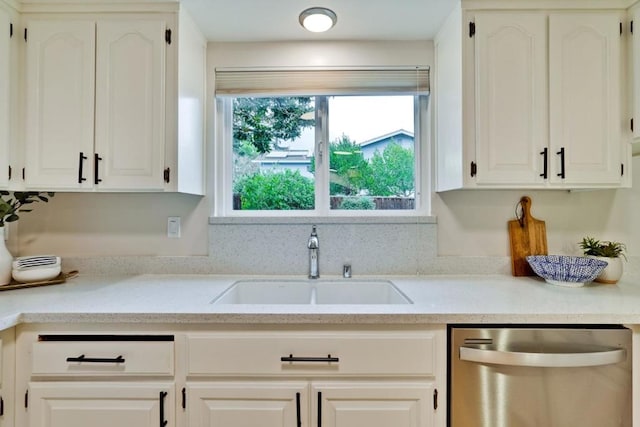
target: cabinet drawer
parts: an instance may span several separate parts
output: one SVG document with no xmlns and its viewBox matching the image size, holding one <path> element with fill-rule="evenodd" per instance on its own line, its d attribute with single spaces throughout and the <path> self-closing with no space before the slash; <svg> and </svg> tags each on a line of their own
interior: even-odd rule
<svg viewBox="0 0 640 427">
<path fill-rule="evenodd" d="M 174 375 L 174 347 L 173 336 L 152 336 L 139 341 L 130 336 L 68 336 L 68 340 L 56 335 L 41 336 L 39 341 L 34 343 L 32 349 L 32 376 L 100 376 L 137 375 L 147 376 L 160 375 Z"/>
<path fill-rule="evenodd" d="M 433 375 L 435 363 L 435 335 L 428 332 L 315 332 L 311 333 L 293 332 L 246 332 L 187 334 L 187 371 L 190 376 L 229 375 L 239 376 L 300 375 L 328 376 L 339 375 Z"/>
</svg>

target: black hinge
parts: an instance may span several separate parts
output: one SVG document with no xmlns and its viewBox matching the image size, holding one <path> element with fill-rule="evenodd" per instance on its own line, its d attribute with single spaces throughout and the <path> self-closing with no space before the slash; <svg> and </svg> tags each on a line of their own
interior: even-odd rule
<svg viewBox="0 0 640 427">
<path fill-rule="evenodd" d="M 172 30 L 170 29 L 166 29 L 165 34 L 165 39 L 166 43 L 170 45 L 172 40 Z"/>
<path fill-rule="evenodd" d="M 621 21 L 619 24 L 620 35 L 624 34 L 623 33 L 623 24 Z"/>
<path fill-rule="evenodd" d="M 166 183 L 170 183 L 170 168 L 168 167 L 166 168 L 165 168 L 163 176 L 164 176 L 164 180 Z"/>
<path fill-rule="evenodd" d="M 9 164 L 8 169 L 8 179 L 11 180 L 12 176 L 12 168 Z"/>
<path fill-rule="evenodd" d="M 186 409 L 186 388 L 183 387 L 182 392 L 182 408 L 185 409 Z"/>
<path fill-rule="evenodd" d="M 24 30 L 24 38 L 25 42 L 27 41 L 28 37 L 28 31 L 26 27 Z"/>
<path fill-rule="evenodd" d="M 476 176 L 477 172 L 477 167 L 476 163 L 472 161 L 471 164 L 471 177 L 472 177 Z"/>
<path fill-rule="evenodd" d="M 9 29 L 9 33 L 11 39 L 13 35 L 13 23 L 10 23 Z"/>
<path fill-rule="evenodd" d="M 437 389 L 434 389 L 433 398 L 433 409 L 436 410 L 437 410 L 438 404 L 438 393 Z"/>
<path fill-rule="evenodd" d="M 634 130 L 634 120 L 632 117 L 630 120 L 630 128 L 633 133 Z"/>
<path fill-rule="evenodd" d="M 0 397 L 0 416 L 4 416 L 4 401 L 2 397 Z"/>
<path fill-rule="evenodd" d="M 28 395 L 29 391 L 27 390 L 26 389 L 24 400 L 24 407 L 27 408 L 28 408 Z"/>
<path fill-rule="evenodd" d="M 23 166 L 22 171 L 22 178 L 23 180 L 27 179 L 25 178 L 26 172 L 25 174 L 25 169 Z"/>
<path fill-rule="evenodd" d="M 624 164 L 621 164 L 621 176 L 624 176 Z"/>
<path fill-rule="evenodd" d="M 473 22 L 469 22 L 469 37 L 473 37 L 475 35 L 476 31 L 475 23 Z"/>
</svg>

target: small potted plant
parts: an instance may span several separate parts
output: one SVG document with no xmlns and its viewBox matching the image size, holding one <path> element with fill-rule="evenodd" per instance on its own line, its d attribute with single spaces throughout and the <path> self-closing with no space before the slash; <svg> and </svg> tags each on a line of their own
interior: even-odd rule
<svg viewBox="0 0 640 427">
<path fill-rule="evenodd" d="M 610 241 L 600 241 L 594 238 L 587 236 L 578 244 L 583 251 L 584 255 L 600 259 L 609 263 L 602 271 L 595 280 L 596 282 L 610 284 L 614 284 L 618 282 L 622 275 L 623 271 L 622 258 L 626 259 L 625 251 L 626 247 L 623 243 Z"/>
<path fill-rule="evenodd" d="M 5 244 L 4 235 L 4 229 L 5 223 L 16 222 L 19 218 L 19 213 L 23 213 L 30 212 L 29 205 L 36 202 L 48 202 L 49 198 L 54 196 L 54 193 L 48 192 L 13 192 L 13 196 L 9 191 L 0 190 L 0 285 L 4 285 L 10 283 L 11 279 L 12 265 L 13 257 L 7 249 Z"/>
</svg>

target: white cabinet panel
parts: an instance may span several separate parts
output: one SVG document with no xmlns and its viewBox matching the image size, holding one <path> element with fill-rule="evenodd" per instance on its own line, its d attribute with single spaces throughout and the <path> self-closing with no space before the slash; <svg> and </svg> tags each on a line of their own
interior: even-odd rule
<svg viewBox="0 0 640 427">
<path fill-rule="evenodd" d="M 44 21 L 34 20 L 29 23 L 28 41 L 26 51 L 26 142 L 25 159 L 26 173 L 25 182 L 28 188 L 60 189 L 89 188 L 93 185 L 90 180 L 79 182 L 79 157 L 81 152 L 89 158 L 93 152 L 94 125 L 95 27 L 94 22 L 78 21 Z M 84 161 L 84 176 L 92 176 L 92 162 Z"/>
<path fill-rule="evenodd" d="M 634 124 L 633 127 L 633 136 L 635 143 L 634 153 L 637 153 L 640 149 L 640 61 L 640 3 L 637 3 L 630 11 L 630 25 L 634 30 L 631 35 L 630 72 L 631 77 L 630 82 L 632 89 L 632 116 Z"/>
<path fill-rule="evenodd" d="M 432 406 L 434 390 L 432 383 L 411 384 L 413 383 L 369 382 L 337 383 L 313 383 L 312 388 L 312 396 L 318 396 L 313 405 L 312 414 L 318 414 L 314 426 L 337 427 L 367 426 L 372 427 L 429 427 L 434 426 L 434 410 Z M 317 405 L 321 405 L 320 411 L 317 410 Z"/>
<path fill-rule="evenodd" d="M 546 113 L 547 98 L 546 93 L 547 82 L 546 41 L 546 17 L 539 13 L 494 13 L 476 13 L 475 22 L 478 31 L 475 42 L 476 110 L 476 150 L 478 162 L 477 184 L 539 184 L 544 182 L 544 160 L 540 154 L 548 145 Z"/>
<path fill-rule="evenodd" d="M 275 382 L 238 382 L 225 383 L 195 383 L 187 385 L 188 406 L 188 426 L 193 427 L 248 427 L 252 426 L 269 427 L 296 427 L 300 425 L 298 421 L 304 420 L 301 425 L 308 425 L 306 421 L 308 417 L 308 387 L 306 382 L 279 383 Z"/>
<path fill-rule="evenodd" d="M 11 133 L 10 134 L 11 120 L 11 98 L 10 94 L 11 74 L 11 54 L 10 31 L 11 20 L 8 12 L 0 7 L 0 189 L 8 187 L 9 148 Z"/>
<path fill-rule="evenodd" d="M 161 21 L 104 21 L 97 24 L 96 78 L 96 126 L 95 149 L 98 157 L 100 189 L 163 189 L 163 182 L 165 123 L 164 116 L 165 96 L 165 24 Z"/>
<path fill-rule="evenodd" d="M 131 384 L 119 383 L 68 383 L 55 382 L 51 383 L 31 383 L 29 387 L 29 427 L 157 427 L 163 421 L 168 421 L 170 427 L 175 425 L 174 409 L 175 401 L 172 384 L 144 383 Z"/>
<path fill-rule="evenodd" d="M 554 159 L 552 163 L 557 172 L 550 177 L 552 181 L 567 184 L 595 183 L 600 184 L 616 184 L 621 182 L 621 139 L 622 135 L 620 86 L 621 82 L 621 41 L 620 28 L 621 16 L 619 12 L 573 13 L 567 14 L 551 14 L 549 38 L 550 130 L 550 148 Z"/>
</svg>

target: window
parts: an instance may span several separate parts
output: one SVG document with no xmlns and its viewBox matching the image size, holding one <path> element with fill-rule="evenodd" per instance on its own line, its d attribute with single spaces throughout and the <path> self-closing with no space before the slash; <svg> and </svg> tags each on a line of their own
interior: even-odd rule
<svg viewBox="0 0 640 427">
<path fill-rule="evenodd" d="M 217 203 L 223 207 L 219 212 L 228 215 L 345 215 L 374 215 L 382 213 L 410 214 L 425 211 L 428 196 L 421 200 L 422 175 L 429 172 L 421 168 L 425 142 L 421 131 L 426 123 L 428 95 L 419 85 L 421 75 L 411 69 L 413 81 L 410 88 L 396 89 L 387 81 L 383 87 L 344 90 L 337 81 L 325 89 L 304 89 L 304 93 L 289 94 L 290 89 L 278 87 L 284 76 L 269 84 L 275 88 L 268 90 L 253 87 L 224 91 L 228 84 L 223 78 L 216 81 L 218 101 L 218 139 L 222 146 L 218 164 L 224 186 L 217 193 Z M 240 86 L 255 85 L 261 78 L 257 74 L 248 84 L 245 80 Z M 291 87 L 309 83 L 306 79 L 298 83 L 283 79 Z M 379 86 L 379 79 L 370 79 Z"/>
</svg>

